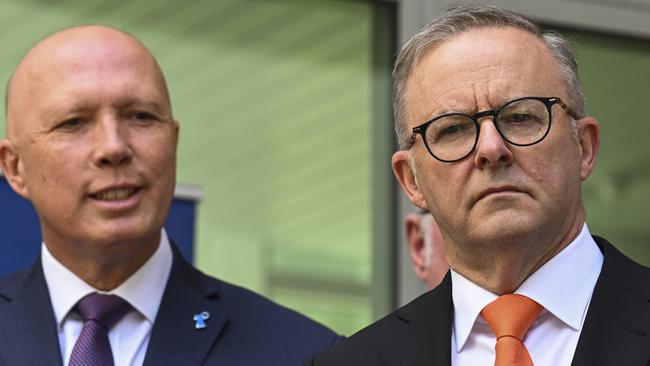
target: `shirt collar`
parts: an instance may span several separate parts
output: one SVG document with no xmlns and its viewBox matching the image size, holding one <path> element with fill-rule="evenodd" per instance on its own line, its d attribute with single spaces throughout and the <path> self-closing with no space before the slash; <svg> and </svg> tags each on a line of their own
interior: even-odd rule
<svg viewBox="0 0 650 366">
<path fill-rule="evenodd" d="M 569 326 L 577 331 L 581 329 L 591 297 L 603 263 L 603 256 L 593 239 L 585 223 L 580 233 L 570 244 L 541 267 L 521 284 L 515 293 L 524 295 L 538 302 L 547 311 Z M 499 296 L 480 287 L 452 269 L 451 273 L 452 285 L 452 295 L 454 307 L 454 335 L 458 353 L 462 350 L 482 309 Z"/>
<path fill-rule="evenodd" d="M 91 293 L 96 292 L 114 294 L 126 300 L 129 304 L 149 321 L 154 323 L 172 265 L 173 257 L 168 237 L 163 228 L 159 247 L 154 253 L 141 267 L 119 286 L 108 292 L 97 290 L 77 276 L 52 256 L 46 245 L 42 242 L 41 261 L 46 282 L 48 287 L 57 325 L 60 328 L 68 314 L 81 298 Z"/>
</svg>

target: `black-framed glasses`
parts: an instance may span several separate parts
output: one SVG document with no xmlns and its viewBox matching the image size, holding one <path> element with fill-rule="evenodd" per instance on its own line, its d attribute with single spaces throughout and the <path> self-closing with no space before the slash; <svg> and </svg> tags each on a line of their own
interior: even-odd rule
<svg viewBox="0 0 650 366">
<path fill-rule="evenodd" d="M 461 113 L 449 113 L 437 116 L 413 128 L 407 149 L 411 148 L 415 141 L 418 134 L 422 136 L 425 146 L 431 155 L 436 159 L 443 162 L 455 162 L 463 159 L 471 154 L 476 147 L 480 132 L 480 126 L 479 119 L 491 115 L 497 131 L 504 140 L 513 145 L 520 146 L 529 146 L 540 142 L 547 136 L 550 129 L 552 118 L 552 106 L 557 104 L 574 118 L 578 119 L 574 112 L 558 97 L 523 97 L 509 101 L 496 110 L 485 110 L 472 115 Z"/>
</svg>

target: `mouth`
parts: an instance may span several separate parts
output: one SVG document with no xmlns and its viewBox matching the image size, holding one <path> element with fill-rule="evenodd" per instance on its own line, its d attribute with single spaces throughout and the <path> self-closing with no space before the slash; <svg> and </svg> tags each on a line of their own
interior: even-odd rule
<svg viewBox="0 0 650 366">
<path fill-rule="evenodd" d="M 476 202 L 491 195 L 503 194 L 514 193 L 525 193 L 525 192 L 518 188 L 514 186 L 511 186 L 508 185 L 504 186 L 492 187 L 482 191 L 478 196 L 478 198 L 474 201 Z"/>
<path fill-rule="evenodd" d="M 120 188 L 110 188 L 102 190 L 96 193 L 90 194 L 90 197 L 97 200 L 107 202 L 113 202 L 125 200 L 135 195 L 141 188 L 127 187 L 122 187 Z"/>
</svg>

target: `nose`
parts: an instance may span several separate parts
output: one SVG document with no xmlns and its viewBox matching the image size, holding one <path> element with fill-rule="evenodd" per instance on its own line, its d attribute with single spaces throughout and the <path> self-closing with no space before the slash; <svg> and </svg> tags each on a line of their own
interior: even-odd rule
<svg viewBox="0 0 650 366">
<path fill-rule="evenodd" d="M 97 123 L 95 132 L 94 145 L 94 164 L 99 167 L 115 167 L 127 164 L 131 162 L 133 158 L 133 151 L 130 144 L 129 133 L 127 127 L 120 123 L 119 118 L 107 117 Z"/>
<path fill-rule="evenodd" d="M 480 121 L 480 133 L 476 148 L 476 153 L 474 158 L 475 166 L 480 169 L 491 167 L 496 167 L 502 165 L 507 166 L 513 163 L 513 156 L 505 141 L 497 130 L 491 118 L 485 118 Z"/>
</svg>

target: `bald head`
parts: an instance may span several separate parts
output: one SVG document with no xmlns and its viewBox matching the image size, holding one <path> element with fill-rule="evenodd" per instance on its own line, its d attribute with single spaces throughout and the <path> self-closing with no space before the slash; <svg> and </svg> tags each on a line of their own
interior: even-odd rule
<svg viewBox="0 0 650 366">
<path fill-rule="evenodd" d="M 52 81 L 53 77 L 64 83 L 63 75 L 70 75 L 66 72 L 90 68 L 102 69 L 107 67 L 107 60 L 122 63 L 136 62 L 144 69 L 153 76 L 160 91 L 169 106 L 169 95 L 164 77 L 156 60 L 147 48 L 136 38 L 120 30 L 106 26 L 98 25 L 84 25 L 65 29 L 46 37 L 35 45 L 24 57 L 18 65 L 7 83 L 5 103 L 7 124 L 6 128 L 8 138 L 13 139 L 18 138 L 19 126 L 25 109 L 29 109 L 33 106 L 32 97 L 49 92 L 43 89 L 43 81 Z"/>
<path fill-rule="evenodd" d="M 15 192 L 31 201 L 39 217 L 43 241 L 52 255 L 75 274 L 98 289 L 112 289 L 131 275 L 152 255 L 160 243 L 161 231 L 171 204 L 175 185 L 176 153 L 179 127 L 173 117 L 167 88 L 160 68 L 149 51 L 135 38 L 121 31 L 103 26 L 82 26 L 64 30 L 45 38 L 30 50 L 16 68 L 8 87 L 7 114 L 8 138 L 0 141 L 0 164 L 7 180 Z"/>
</svg>

